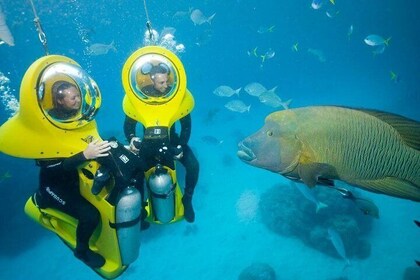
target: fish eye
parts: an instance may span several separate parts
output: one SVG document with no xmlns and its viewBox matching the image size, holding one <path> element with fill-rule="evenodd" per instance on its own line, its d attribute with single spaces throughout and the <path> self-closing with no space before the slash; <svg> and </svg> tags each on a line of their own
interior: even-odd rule
<svg viewBox="0 0 420 280">
<path fill-rule="evenodd" d="M 270 130 L 271 131 L 267 131 L 267 136 L 271 136 L 269 137 L 273 136 L 273 132 Z"/>
</svg>

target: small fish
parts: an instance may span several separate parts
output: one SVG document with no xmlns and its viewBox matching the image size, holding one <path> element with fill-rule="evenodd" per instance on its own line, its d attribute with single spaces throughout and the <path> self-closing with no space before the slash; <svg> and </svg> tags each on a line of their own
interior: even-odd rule
<svg viewBox="0 0 420 280">
<path fill-rule="evenodd" d="M 354 26 L 352 25 L 350 25 L 347 32 L 348 39 L 350 40 L 350 38 L 354 31 Z"/>
<path fill-rule="evenodd" d="M 379 210 L 378 208 L 372 201 L 365 198 L 357 197 L 350 191 L 344 188 L 332 187 L 333 188 L 337 190 L 342 194 L 344 198 L 351 200 L 362 213 L 366 215 L 369 215 L 375 218 L 379 218 Z"/>
<path fill-rule="evenodd" d="M 334 247 L 339 255 L 340 256 L 346 261 L 346 266 L 349 266 L 350 264 L 350 260 L 347 258 L 345 248 L 342 239 L 340 235 L 333 227 L 329 227 L 328 230 L 328 239 L 330 239 Z"/>
<path fill-rule="evenodd" d="M 262 63 L 266 62 L 265 61 L 265 60 L 273 58 L 275 55 L 275 51 L 271 49 L 269 49 L 265 54 L 260 56 L 262 60 L 261 64 Z"/>
<path fill-rule="evenodd" d="M 329 206 L 324 203 L 320 202 L 315 196 L 312 189 L 303 184 L 299 183 L 296 184 L 295 182 L 291 181 L 291 184 L 293 188 L 297 188 L 302 194 L 304 197 L 310 201 L 315 204 L 316 208 L 316 213 L 318 213 L 320 209 L 328 207 Z"/>
<path fill-rule="evenodd" d="M 259 97 L 260 102 L 271 107 L 275 108 L 282 107 L 287 110 L 288 108 L 289 110 L 289 106 L 292 101 L 291 99 L 285 102 L 283 102 L 279 96 L 276 93 L 268 91 L 266 92 L 261 94 Z"/>
<path fill-rule="evenodd" d="M 251 105 L 247 106 L 243 101 L 239 100 L 233 100 L 225 104 L 225 108 L 226 108 L 231 111 L 236 112 L 242 113 L 250 111 Z"/>
<path fill-rule="evenodd" d="M 321 0 L 313 0 L 311 4 L 311 7 L 315 10 L 317 10 L 321 8 L 323 4 L 323 1 Z"/>
<path fill-rule="evenodd" d="M 312 49 L 310 48 L 306 51 L 309 51 L 307 52 L 314 56 L 322 63 L 326 62 L 326 59 L 324 54 L 323 51 L 316 49 Z"/>
<path fill-rule="evenodd" d="M 231 86 L 222 85 L 218 87 L 212 92 L 217 96 L 222 97 L 230 97 L 234 95 L 235 94 L 239 96 L 239 94 L 242 88 L 239 88 L 235 90 L 230 87 Z"/>
<path fill-rule="evenodd" d="M 253 56 L 258 57 L 258 55 L 257 51 L 258 47 L 256 47 L 251 51 L 248 50 L 248 56 Z"/>
<path fill-rule="evenodd" d="M 201 137 L 201 140 L 209 144 L 215 145 L 219 145 L 223 143 L 225 141 L 221 140 L 220 140 L 213 136 L 208 135 L 204 135 L 206 136 Z"/>
<path fill-rule="evenodd" d="M 0 43 L 0 45 L 4 43 L 10 46 L 14 46 L 14 39 L 6 23 L 6 19 L 0 7 L 0 42 L 4 42 L 2 43 Z"/>
<path fill-rule="evenodd" d="M 332 18 L 333 18 L 339 14 L 341 12 L 333 8 L 331 8 L 327 10 L 326 13 L 327 17 Z"/>
<path fill-rule="evenodd" d="M 399 76 L 395 73 L 396 72 L 390 71 L 390 77 L 391 81 L 395 82 L 393 83 L 398 83 L 400 79 L 399 80 Z"/>
<path fill-rule="evenodd" d="M 370 35 L 368 35 L 364 40 L 365 43 L 370 46 L 375 46 L 384 45 L 388 46 L 391 39 L 391 37 L 385 40 L 384 38 L 378 35 L 372 34 Z"/>
<path fill-rule="evenodd" d="M 88 54 L 91 55 L 103 55 L 108 53 L 110 49 L 111 50 L 114 50 L 112 51 L 117 52 L 117 50 L 114 45 L 114 41 L 113 41 L 109 44 L 95 43 L 88 47 Z"/>
<path fill-rule="evenodd" d="M 300 43 L 296 43 L 294 44 L 293 44 L 291 48 L 293 50 L 291 51 L 297 52 L 298 50 L 298 44 Z"/>
<path fill-rule="evenodd" d="M 2 182 L 6 180 L 6 179 L 10 179 L 12 176 L 10 172 L 8 171 L 4 172 L 0 177 L 0 182 Z"/>
<path fill-rule="evenodd" d="M 270 33 L 274 32 L 275 26 L 276 25 L 273 25 L 269 27 L 264 26 L 260 26 L 257 31 L 259 34 Z"/>
<path fill-rule="evenodd" d="M 207 17 L 198 9 L 196 9 L 192 11 L 190 15 L 190 18 L 194 24 L 195 25 L 200 25 L 206 23 L 207 23 L 211 24 L 212 19 L 215 17 L 216 13 L 208 17 Z"/>
<path fill-rule="evenodd" d="M 252 83 L 246 85 L 244 89 L 249 95 L 253 96 L 258 97 L 262 94 L 266 92 L 276 93 L 275 92 L 275 91 L 277 88 L 277 86 L 273 87 L 272 89 L 268 90 L 262 85 L 261 84 L 256 82 L 252 82 Z"/>
</svg>

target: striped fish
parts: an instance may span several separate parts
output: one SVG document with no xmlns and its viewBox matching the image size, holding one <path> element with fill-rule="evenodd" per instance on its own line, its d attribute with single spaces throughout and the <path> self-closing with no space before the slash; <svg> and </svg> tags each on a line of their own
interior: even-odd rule
<svg viewBox="0 0 420 280">
<path fill-rule="evenodd" d="M 290 179 L 301 180 L 310 187 L 314 187 L 319 182 L 325 180 L 340 180 L 366 190 L 415 201 L 420 201 L 420 123 L 395 114 L 371 110 L 362 110 L 331 106 L 314 106 L 280 111 L 270 114 L 266 119 L 264 127 L 244 140 L 239 145 L 238 156 L 246 163 L 278 173 Z"/>
</svg>

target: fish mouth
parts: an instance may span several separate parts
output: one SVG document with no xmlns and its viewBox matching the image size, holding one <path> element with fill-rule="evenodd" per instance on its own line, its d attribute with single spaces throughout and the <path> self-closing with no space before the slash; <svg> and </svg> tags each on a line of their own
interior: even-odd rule
<svg viewBox="0 0 420 280">
<path fill-rule="evenodd" d="M 238 147 L 237 156 L 242 160 L 246 162 L 250 162 L 256 159 L 256 156 L 251 149 L 246 146 L 243 142 L 238 143 Z"/>
</svg>

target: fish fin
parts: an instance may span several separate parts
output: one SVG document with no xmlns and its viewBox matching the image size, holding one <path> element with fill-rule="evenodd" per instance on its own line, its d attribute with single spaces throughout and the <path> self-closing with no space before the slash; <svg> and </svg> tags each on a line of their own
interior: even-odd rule
<svg viewBox="0 0 420 280">
<path fill-rule="evenodd" d="M 350 183 L 373 192 L 380 193 L 392 196 L 415 201 L 420 201 L 420 189 L 415 185 L 411 182 L 393 177 L 385 177 L 385 178 L 374 180 L 356 180 L 348 183 Z"/>
<path fill-rule="evenodd" d="M 318 178 L 323 176 L 328 177 L 324 175 L 326 175 L 335 174 L 336 172 L 334 167 L 328 164 L 322 163 L 304 163 L 298 165 L 298 173 L 300 177 L 305 184 L 310 187 L 314 187 L 318 182 Z M 324 178 L 320 181 L 325 180 Z"/>
<path fill-rule="evenodd" d="M 378 110 L 355 109 L 363 112 L 373 116 L 385 122 L 394 128 L 400 135 L 403 141 L 410 147 L 420 152 L 420 122 L 415 121 L 399 115 L 380 111 Z"/>
<path fill-rule="evenodd" d="M 420 221 L 414 220 L 414 222 L 419 228 L 420 226 Z"/>
<path fill-rule="evenodd" d="M 318 184 L 325 186 L 327 186 L 331 187 L 335 186 L 334 180 L 329 179 L 320 177 L 318 179 Z"/>
</svg>

